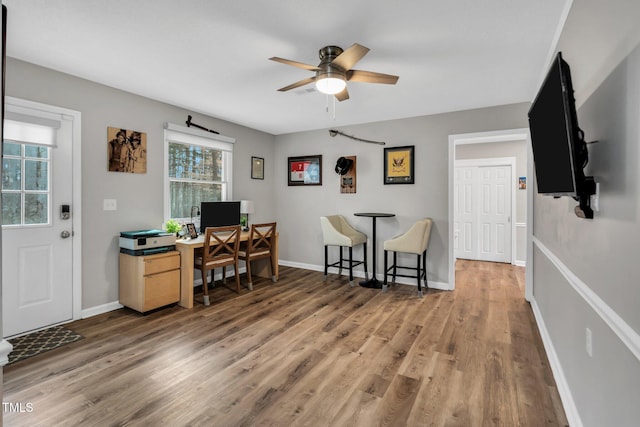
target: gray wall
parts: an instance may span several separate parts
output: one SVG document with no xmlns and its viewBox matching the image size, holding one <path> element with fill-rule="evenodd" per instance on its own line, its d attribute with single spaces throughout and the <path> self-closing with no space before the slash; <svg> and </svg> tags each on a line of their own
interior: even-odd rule
<svg viewBox="0 0 640 427">
<path fill-rule="evenodd" d="M 547 349 L 565 385 L 565 408 L 577 426 L 580 421 L 586 426 L 637 426 L 640 419 L 640 323 L 637 244 L 640 240 L 640 190 L 638 167 L 640 160 L 640 30 L 636 22 L 640 14 L 640 3 L 618 0 L 609 2 L 584 1 L 574 2 L 557 47 L 571 67 L 578 108 L 578 121 L 588 141 L 597 140 L 601 142 L 589 146 L 590 160 L 585 172 L 596 177 L 601 184 L 600 207 L 593 220 L 578 219 L 573 212 L 576 202 L 568 198 L 555 199 L 538 195 L 534 196 L 533 303 L 547 338 Z M 593 357 L 586 353 L 586 328 L 593 332 Z"/>
<path fill-rule="evenodd" d="M 516 158 L 516 177 L 527 177 L 527 148 L 526 141 L 512 141 L 472 144 L 460 145 L 455 147 L 455 160 L 461 160 L 512 157 Z M 518 182 L 511 183 L 516 187 L 516 198 L 515 202 L 516 212 L 515 223 L 516 255 L 513 263 L 524 266 L 526 262 L 526 234 L 527 192 L 518 188 Z"/>
<path fill-rule="evenodd" d="M 118 236 L 120 231 L 159 228 L 163 225 L 163 147 L 164 141 L 163 124 L 169 122 L 183 125 L 190 113 L 194 122 L 236 139 L 233 164 L 233 199 L 254 199 L 257 212 L 250 217 L 252 221 L 275 220 L 276 210 L 272 203 L 274 186 L 274 163 L 273 153 L 274 139 L 271 135 L 108 87 L 13 59 L 8 57 L 6 76 L 6 93 L 10 96 L 76 110 L 82 113 L 82 271 L 83 310 L 118 301 Z M 107 130 L 109 126 L 147 132 L 147 174 L 126 174 L 107 171 Z M 250 159 L 252 155 L 265 158 L 265 180 L 251 180 L 250 175 Z M 117 199 L 117 211 L 103 211 L 103 199 Z"/>
<path fill-rule="evenodd" d="M 280 259 L 286 264 L 319 270 L 323 263 L 322 241 L 318 216 L 341 212 L 356 226 L 367 234 L 371 234 L 371 219 L 352 216 L 356 211 L 380 211 L 396 213 L 396 218 L 378 220 L 378 242 L 406 230 L 419 217 L 430 216 L 435 220 L 428 257 L 429 281 L 448 287 L 448 242 L 447 181 L 448 135 L 516 128 L 526 126 L 527 103 L 360 125 L 342 128 L 346 133 L 387 142 L 387 146 L 416 145 L 416 183 L 412 185 L 383 185 L 383 150 L 381 146 L 362 143 L 341 137 L 331 138 L 326 130 L 274 136 L 54 71 L 10 58 L 7 65 L 7 95 L 77 110 L 82 113 L 83 309 L 91 309 L 118 301 L 118 235 L 120 231 L 161 227 L 163 219 L 163 122 L 183 124 L 188 114 L 193 114 L 193 121 L 235 138 L 233 199 L 254 199 L 257 212 L 250 217 L 252 222 L 278 219 L 280 234 Z M 147 132 L 148 150 L 148 171 L 143 176 L 108 172 L 106 165 L 106 129 L 111 126 Z M 287 187 L 287 156 L 323 154 L 323 187 Z M 357 194 L 340 194 L 337 174 L 333 170 L 338 156 L 357 155 Z M 266 158 L 265 180 L 250 180 L 250 159 L 252 155 Z M 103 211 L 103 199 L 117 199 L 118 211 Z M 378 266 L 382 266 L 382 249 L 378 253 Z"/>
<path fill-rule="evenodd" d="M 275 149 L 276 167 L 276 199 L 281 242 L 280 258 L 292 264 L 317 269 L 323 265 L 323 246 L 319 220 L 321 215 L 342 214 L 357 228 L 371 236 L 372 220 L 368 218 L 353 216 L 355 212 L 388 212 L 396 214 L 395 218 L 377 220 L 377 241 L 381 242 L 407 230 L 417 219 L 427 216 L 435 219 L 427 259 L 428 279 L 433 285 L 448 288 L 448 136 L 454 134 L 491 131 L 526 127 L 528 104 L 511 105 L 351 126 L 341 128 L 345 133 L 362 138 L 387 142 L 386 147 L 415 145 L 415 185 L 383 185 L 383 146 L 368 144 L 341 137 L 331 138 L 327 130 L 297 133 L 277 136 Z M 287 160 L 288 156 L 323 154 L 323 185 L 319 187 L 287 187 Z M 357 194 L 340 194 L 338 175 L 333 171 L 338 157 L 357 155 Z M 380 242 L 377 253 L 378 272 L 382 271 L 383 251 Z"/>
</svg>

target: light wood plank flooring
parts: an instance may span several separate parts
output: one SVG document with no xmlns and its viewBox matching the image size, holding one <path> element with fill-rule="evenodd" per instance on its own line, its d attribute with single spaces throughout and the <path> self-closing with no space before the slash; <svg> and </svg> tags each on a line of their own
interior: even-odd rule
<svg viewBox="0 0 640 427">
<path fill-rule="evenodd" d="M 197 295 L 194 310 L 171 307 L 143 316 L 126 308 L 68 324 L 69 328 L 86 336 L 83 340 L 9 366 L 4 369 L 4 402 L 32 404 L 32 412 L 4 414 L 4 426 L 100 426 L 121 425 L 200 426 L 566 426 L 567 422 L 530 307 L 524 300 L 524 269 L 497 263 L 457 261 L 457 288 L 454 292 L 431 290 L 418 300 L 415 287 L 400 285 L 383 294 L 377 290 L 348 286 L 348 278 L 331 275 L 325 283 L 320 273 L 281 266 L 279 283 L 274 284 L 264 279 L 254 280 L 254 291 L 243 290 L 240 296 L 221 286 L 211 292 L 212 306 L 204 307 Z"/>
</svg>

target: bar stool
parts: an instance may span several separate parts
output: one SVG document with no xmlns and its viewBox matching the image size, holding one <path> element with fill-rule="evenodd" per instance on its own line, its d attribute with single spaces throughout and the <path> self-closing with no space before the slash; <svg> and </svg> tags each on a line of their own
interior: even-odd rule
<svg viewBox="0 0 640 427">
<path fill-rule="evenodd" d="M 353 267 L 364 264 L 365 277 L 368 279 L 367 263 L 366 259 L 367 255 L 367 236 L 363 233 L 353 228 L 342 215 L 334 215 L 320 217 L 322 227 L 324 246 L 324 277 L 326 281 L 328 273 L 328 267 L 339 268 L 339 275 L 342 275 L 342 268 L 349 267 L 349 282 L 350 286 L 354 286 L 353 271 Z M 339 261 L 329 264 L 328 257 L 328 246 L 340 246 Z M 353 261 L 353 247 L 362 244 L 364 249 L 363 256 L 363 260 Z M 348 247 L 349 258 L 345 259 L 343 255 L 343 247 Z M 349 262 L 345 266 L 344 262 Z"/>
<path fill-rule="evenodd" d="M 419 297 L 423 297 L 421 282 L 424 278 L 425 288 L 428 289 L 426 264 L 426 252 L 428 247 L 432 223 L 432 218 L 424 218 L 414 223 L 410 229 L 404 234 L 388 240 L 384 241 L 384 276 L 383 293 L 388 289 L 387 276 L 392 269 L 392 284 L 395 284 L 396 276 L 413 278 L 417 278 L 418 294 Z M 414 254 L 418 257 L 416 267 L 410 267 L 397 265 L 397 252 Z M 402 274 L 397 273 L 397 269 L 412 270 L 416 271 L 416 275 Z M 388 268 L 388 252 L 393 252 L 393 265 Z"/>
</svg>

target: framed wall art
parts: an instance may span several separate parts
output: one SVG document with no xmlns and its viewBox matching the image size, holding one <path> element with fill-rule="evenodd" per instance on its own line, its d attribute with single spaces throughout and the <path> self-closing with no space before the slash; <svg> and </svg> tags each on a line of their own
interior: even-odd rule
<svg viewBox="0 0 640 427">
<path fill-rule="evenodd" d="M 338 173 L 340 180 L 340 193 L 347 194 L 356 194 L 356 156 L 348 156 L 346 157 L 340 157 L 337 161 L 335 169 L 336 173 Z"/>
<path fill-rule="evenodd" d="M 107 134 L 107 141 L 108 157 L 107 161 L 108 171 L 113 172 L 146 173 L 147 164 L 146 160 L 147 156 L 147 133 L 112 127 L 108 127 Z"/>
<path fill-rule="evenodd" d="M 288 186 L 295 186 L 322 185 L 322 155 L 310 155 L 312 156 L 290 157 L 288 159 Z"/>
<path fill-rule="evenodd" d="M 518 186 L 519 189 L 524 190 L 526 189 L 526 177 L 522 176 L 523 177 L 519 177 Z"/>
<path fill-rule="evenodd" d="M 264 158 L 251 156 L 251 178 L 254 179 L 258 179 L 263 180 L 264 178 Z"/>
<path fill-rule="evenodd" d="M 400 147 L 394 147 L 384 148 L 384 184 L 414 184 L 415 180 L 415 165 L 414 146 L 404 146 Z"/>
</svg>

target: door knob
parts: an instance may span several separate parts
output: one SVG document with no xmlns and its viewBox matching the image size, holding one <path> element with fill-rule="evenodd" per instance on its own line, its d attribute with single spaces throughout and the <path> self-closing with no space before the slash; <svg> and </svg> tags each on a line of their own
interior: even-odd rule
<svg viewBox="0 0 640 427">
<path fill-rule="evenodd" d="M 65 230 L 61 232 L 61 237 L 64 238 L 69 238 L 71 236 L 71 232 L 70 232 L 66 230 Z"/>
</svg>

